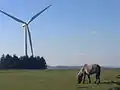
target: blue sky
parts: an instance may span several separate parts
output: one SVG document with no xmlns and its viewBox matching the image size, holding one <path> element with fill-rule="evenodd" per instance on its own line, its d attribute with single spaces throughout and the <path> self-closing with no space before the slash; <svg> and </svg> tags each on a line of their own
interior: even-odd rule
<svg viewBox="0 0 120 90">
<path fill-rule="evenodd" d="M 43 56 L 45 58 L 48 65 L 81 65 L 86 63 L 90 64 L 95 63 L 106 66 L 119 66 L 120 60 L 120 5 L 120 0 L 36 0 L 32 1 L 28 0 L 21 0 L 17 1 L 15 0 L 9 1 L 11 0 L 1 0 L 0 7 L 0 9 L 25 21 L 27 21 L 35 14 L 46 7 L 50 4 L 52 4 L 52 6 L 38 17 L 30 24 L 30 28 L 32 35 L 33 46 L 35 55 Z M 21 24 L 2 14 L 0 14 L 0 55 L 8 53 L 12 55 L 15 54 L 19 56 L 24 55 L 24 31 L 21 25 Z M 30 54 L 30 48 L 28 47 L 29 51 L 28 50 L 30 56 L 31 52 Z"/>
</svg>

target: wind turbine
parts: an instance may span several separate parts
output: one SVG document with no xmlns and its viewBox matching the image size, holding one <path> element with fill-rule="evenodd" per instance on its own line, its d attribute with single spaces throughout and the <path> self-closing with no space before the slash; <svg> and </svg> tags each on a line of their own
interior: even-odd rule
<svg viewBox="0 0 120 90">
<path fill-rule="evenodd" d="M 31 49 L 32 57 L 33 55 L 33 49 L 32 45 L 31 34 L 29 28 L 29 26 L 28 25 L 37 17 L 51 6 L 50 4 L 49 6 L 48 6 L 44 9 L 36 14 L 27 22 L 25 22 L 7 13 L 1 10 L 0 11 L 2 13 L 15 20 L 18 22 L 22 23 L 24 25 L 22 25 L 25 31 L 25 54 L 27 57 L 27 31 L 29 36 L 29 41 Z"/>
</svg>

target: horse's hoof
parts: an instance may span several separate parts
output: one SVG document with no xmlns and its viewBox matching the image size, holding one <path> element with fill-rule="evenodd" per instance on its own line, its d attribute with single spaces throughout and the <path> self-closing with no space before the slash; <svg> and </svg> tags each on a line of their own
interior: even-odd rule
<svg viewBox="0 0 120 90">
<path fill-rule="evenodd" d="M 84 84 L 85 84 L 85 82 L 81 83 Z"/>
<path fill-rule="evenodd" d="M 97 85 L 101 83 L 100 82 L 96 82 Z"/>
<path fill-rule="evenodd" d="M 98 85 L 101 83 L 96 83 Z"/>
</svg>

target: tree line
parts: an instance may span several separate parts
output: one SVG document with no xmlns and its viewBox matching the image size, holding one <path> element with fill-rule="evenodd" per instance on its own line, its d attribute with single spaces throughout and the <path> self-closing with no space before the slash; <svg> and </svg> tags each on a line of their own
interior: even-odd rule
<svg viewBox="0 0 120 90">
<path fill-rule="evenodd" d="M 21 56 L 19 57 L 15 55 L 12 56 L 8 54 L 6 55 L 3 54 L 0 59 L 0 69 L 46 69 L 47 67 L 47 65 L 45 59 L 42 57 L 36 56 L 32 57 L 34 56 L 27 57 L 29 56 Z"/>
</svg>

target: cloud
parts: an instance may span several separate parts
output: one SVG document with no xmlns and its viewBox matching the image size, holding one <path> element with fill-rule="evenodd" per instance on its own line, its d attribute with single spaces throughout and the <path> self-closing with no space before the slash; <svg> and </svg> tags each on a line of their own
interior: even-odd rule
<svg viewBox="0 0 120 90">
<path fill-rule="evenodd" d="M 97 34 L 99 32 L 95 31 L 91 31 L 91 34 Z"/>
<path fill-rule="evenodd" d="M 85 53 L 79 53 L 79 56 L 85 56 L 87 54 Z"/>
</svg>

